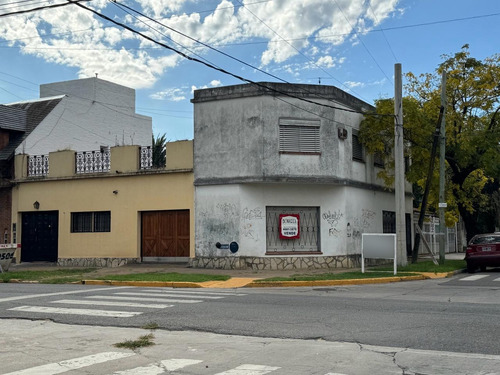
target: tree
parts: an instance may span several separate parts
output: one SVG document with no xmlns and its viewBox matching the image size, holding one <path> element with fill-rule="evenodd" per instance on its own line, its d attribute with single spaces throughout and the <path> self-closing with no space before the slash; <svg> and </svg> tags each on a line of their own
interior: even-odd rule
<svg viewBox="0 0 500 375">
<path fill-rule="evenodd" d="M 448 204 L 446 219 L 448 225 L 457 221 L 459 216 L 463 218 L 468 238 L 479 232 L 493 231 L 495 223 L 500 214 L 498 204 L 500 172 L 500 55 L 495 55 L 482 61 L 470 57 L 468 45 L 464 45 L 460 51 L 452 56 L 444 55 L 444 61 L 436 70 L 435 74 L 423 74 L 418 77 L 411 73 L 406 74 L 407 81 L 405 88 L 407 95 L 403 99 L 404 125 L 404 134 L 407 145 L 405 155 L 409 156 L 412 162 L 406 173 L 407 180 L 414 184 L 416 196 L 425 184 L 433 136 L 440 110 L 440 79 L 443 69 L 447 74 L 446 94 L 447 98 L 446 119 L 446 199 Z M 386 170 L 380 174 L 388 186 L 393 182 L 394 161 L 392 157 L 394 119 L 389 116 L 369 116 L 361 123 L 360 138 L 369 152 L 385 152 L 387 156 Z M 432 180 L 429 202 L 429 209 L 437 211 L 438 201 L 438 171 L 435 170 Z M 376 101 L 376 112 L 382 114 L 393 114 L 393 99 L 381 99 Z"/>
<path fill-rule="evenodd" d="M 166 134 L 159 136 L 155 137 L 153 133 L 152 140 L 152 156 L 153 160 L 152 165 L 156 168 L 162 168 L 166 166 Z"/>
</svg>

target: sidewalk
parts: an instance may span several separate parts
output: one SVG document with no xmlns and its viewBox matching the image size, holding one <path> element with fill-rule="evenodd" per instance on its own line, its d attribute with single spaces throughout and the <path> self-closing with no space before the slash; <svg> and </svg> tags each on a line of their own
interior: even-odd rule
<svg viewBox="0 0 500 375">
<path fill-rule="evenodd" d="M 185 263 L 141 263 L 112 268 L 100 268 L 90 273 L 83 283 L 87 285 L 141 286 L 148 287 L 199 288 L 224 288 L 261 287 L 302 287 L 369 284 L 419 280 L 434 278 L 447 278 L 458 272 L 436 273 L 420 273 L 413 276 L 390 276 L 382 278 L 376 278 L 341 280 L 292 281 L 256 282 L 257 280 L 278 277 L 289 277 L 299 274 L 315 275 L 327 273 L 340 273 L 348 271 L 359 271 L 359 269 L 347 269 L 277 270 L 227 270 L 191 268 Z M 140 273 L 161 272 L 166 273 L 224 275 L 231 276 L 228 281 L 210 281 L 197 283 L 193 282 L 168 282 L 146 281 L 125 281 L 95 280 L 109 275 L 122 275 Z M 22 263 L 11 265 L 9 272 L 33 270 L 44 270 L 48 271 L 60 268 L 54 263 Z M 446 259 L 464 259 L 464 253 L 451 253 L 446 255 Z"/>
</svg>

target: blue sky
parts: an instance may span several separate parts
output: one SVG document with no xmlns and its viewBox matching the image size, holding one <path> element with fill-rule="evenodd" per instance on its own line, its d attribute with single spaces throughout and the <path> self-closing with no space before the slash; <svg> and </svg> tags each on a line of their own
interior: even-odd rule
<svg viewBox="0 0 500 375">
<path fill-rule="evenodd" d="M 442 60 L 442 55 L 458 52 L 464 44 L 469 44 L 472 57 L 480 59 L 499 53 L 500 17 L 500 0 L 195 0 L 118 0 L 116 4 L 106 0 L 93 0 L 82 4 L 191 56 L 253 81 L 275 81 L 279 79 L 289 82 L 334 85 L 370 103 L 379 98 L 392 97 L 394 63 L 401 63 L 403 72 L 432 73 Z M 193 139 L 193 110 L 191 101 L 193 89 L 238 84 L 240 80 L 184 58 L 172 51 L 160 47 L 85 10 L 73 5 L 2 17 L 6 13 L 48 5 L 65 3 L 65 0 L 0 0 L 0 104 L 37 98 L 40 84 L 95 76 L 136 89 L 136 112 L 153 118 L 153 133 L 166 135 L 169 140 Z M 165 27 L 131 11 L 136 10 L 170 28 Z M 195 41 L 201 41 L 234 59 L 201 45 Z M 127 15 L 117 4 L 129 6 Z"/>
</svg>

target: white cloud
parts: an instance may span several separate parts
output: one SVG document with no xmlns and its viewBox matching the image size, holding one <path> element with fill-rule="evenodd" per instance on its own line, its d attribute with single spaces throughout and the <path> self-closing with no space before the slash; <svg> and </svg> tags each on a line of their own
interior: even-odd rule
<svg viewBox="0 0 500 375">
<path fill-rule="evenodd" d="M 355 32 L 367 32 L 398 11 L 397 7 L 400 0 L 286 0 L 259 2 L 253 0 L 242 0 L 245 6 L 235 8 L 230 0 L 203 2 L 196 0 L 135 0 L 134 7 L 153 16 L 172 28 L 220 49 L 228 43 L 262 40 L 267 42 L 265 49 L 259 51 L 257 58 L 262 66 L 287 62 L 292 57 L 300 53 L 314 57 L 317 67 L 332 68 L 343 62 L 331 52 L 332 46 L 348 42 Z M 160 48 L 153 49 L 154 44 L 130 32 L 106 23 L 92 13 L 73 5 L 29 14 L 22 17 L 5 17 L 0 24 L 0 39 L 8 41 L 8 46 L 18 46 L 22 53 L 32 55 L 53 63 L 76 68 L 80 77 L 89 77 L 98 72 L 100 77 L 138 89 L 150 87 L 169 69 L 176 67 L 184 59 L 173 52 Z M 203 56 L 207 49 L 198 45 L 194 41 L 167 29 L 162 29 L 163 35 L 159 34 L 127 15 L 126 20 L 135 28 L 191 55 L 195 52 Z M 117 8 L 105 0 L 97 0 L 85 5 L 109 15 Z M 217 9 L 207 14 L 186 11 L 188 6 L 211 4 L 207 8 L 218 2 Z M 288 69 L 296 75 L 300 68 L 281 66 L 281 70 Z M 188 48 L 190 52 L 169 41 L 166 36 Z M 311 62 L 306 62 L 302 69 L 312 68 Z M 117 20 L 123 22 L 121 16 L 116 15 Z"/>
<path fill-rule="evenodd" d="M 365 87 L 365 83 L 361 82 L 350 81 L 346 81 L 345 83 L 344 81 L 344 85 L 350 89 L 356 88 L 359 87 Z"/>
<path fill-rule="evenodd" d="M 175 88 L 170 88 L 150 95 L 150 98 L 158 100 L 164 100 L 178 102 L 186 99 L 184 93 L 181 89 Z"/>
<path fill-rule="evenodd" d="M 222 82 L 218 80 L 212 80 L 209 84 L 197 87 L 198 86 L 192 85 L 191 88 L 191 94 L 196 90 L 200 89 L 204 89 L 212 87 L 217 87 L 222 86 Z"/>
</svg>

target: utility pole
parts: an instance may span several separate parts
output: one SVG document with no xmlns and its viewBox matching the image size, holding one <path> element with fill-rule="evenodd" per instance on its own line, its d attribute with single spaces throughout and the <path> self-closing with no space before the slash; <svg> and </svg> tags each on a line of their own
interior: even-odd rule
<svg viewBox="0 0 500 375">
<path fill-rule="evenodd" d="M 402 87 L 402 67 L 398 62 L 395 66 L 395 96 L 394 100 L 395 120 L 395 145 L 394 149 L 395 167 L 395 196 L 396 218 L 397 258 L 397 262 L 399 266 L 407 266 L 406 239 L 405 210 L 405 173 L 404 152 L 403 129 Z"/>
<path fill-rule="evenodd" d="M 441 107 L 443 108 L 443 112 L 441 120 L 440 133 L 440 157 L 439 180 L 439 233 L 439 264 L 444 264 L 445 260 L 446 231 L 445 218 L 445 210 L 447 206 L 445 198 L 445 143 L 446 139 L 445 124 L 446 102 L 446 71 L 443 69 L 441 84 Z"/>
</svg>

